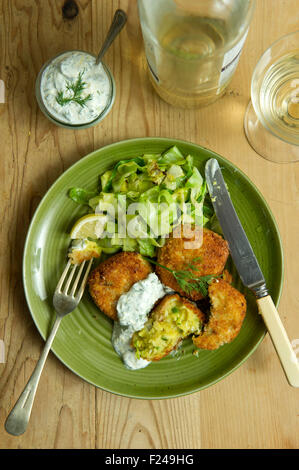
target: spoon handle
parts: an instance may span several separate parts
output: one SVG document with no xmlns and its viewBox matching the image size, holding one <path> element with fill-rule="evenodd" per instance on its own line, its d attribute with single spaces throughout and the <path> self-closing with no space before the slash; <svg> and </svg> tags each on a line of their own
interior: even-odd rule
<svg viewBox="0 0 299 470">
<path fill-rule="evenodd" d="M 120 32 L 124 26 L 127 20 L 127 16 L 125 12 L 120 9 L 116 10 L 116 11 L 108 33 L 96 60 L 96 65 L 97 65 L 101 62 L 102 58 L 116 37 Z"/>
</svg>

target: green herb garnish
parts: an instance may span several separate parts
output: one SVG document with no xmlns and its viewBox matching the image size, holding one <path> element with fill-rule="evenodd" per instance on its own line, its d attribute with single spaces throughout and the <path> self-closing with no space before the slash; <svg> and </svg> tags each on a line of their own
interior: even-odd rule
<svg viewBox="0 0 299 470">
<path fill-rule="evenodd" d="M 59 105 L 64 106 L 70 102 L 74 102 L 78 104 L 82 107 L 84 107 L 88 101 L 93 97 L 89 94 L 83 98 L 82 95 L 83 90 L 86 88 L 86 82 L 83 81 L 82 78 L 85 71 L 84 70 L 81 72 L 79 72 L 77 80 L 75 82 L 67 81 L 66 84 L 66 89 L 73 94 L 70 96 L 65 96 L 63 91 L 58 92 L 56 100 Z"/>
<path fill-rule="evenodd" d="M 205 298 L 208 294 L 208 287 L 211 281 L 220 277 L 220 276 L 211 275 L 201 276 L 197 276 L 189 269 L 198 270 L 192 263 L 186 265 L 186 269 L 179 270 L 175 270 L 162 265 L 160 263 L 156 262 L 149 258 L 144 257 L 150 262 L 162 268 L 167 270 L 172 273 L 180 287 L 183 291 L 190 295 L 192 292 L 194 290 L 201 293 Z"/>
</svg>

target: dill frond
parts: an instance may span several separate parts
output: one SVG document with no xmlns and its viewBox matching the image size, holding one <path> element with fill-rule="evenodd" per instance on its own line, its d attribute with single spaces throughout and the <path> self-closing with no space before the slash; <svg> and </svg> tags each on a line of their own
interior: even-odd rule
<svg viewBox="0 0 299 470">
<path fill-rule="evenodd" d="M 86 82 L 84 82 L 82 78 L 83 78 L 84 70 L 81 72 L 79 72 L 76 82 L 66 81 L 66 89 L 73 94 L 70 96 L 65 96 L 63 91 L 59 91 L 56 97 L 56 100 L 59 105 L 64 106 L 71 102 L 75 102 L 83 108 L 92 97 L 91 93 L 84 97 L 82 97 L 82 93 L 86 87 Z"/>
<path fill-rule="evenodd" d="M 143 257 L 150 262 L 172 273 L 181 289 L 188 294 L 191 294 L 194 290 L 201 293 L 205 298 L 208 294 L 208 288 L 211 281 L 220 277 L 220 276 L 211 275 L 201 276 L 197 276 L 191 271 L 196 271 L 199 269 L 191 263 L 187 264 L 186 269 L 179 270 L 175 270 L 167 267 L 149 258 Z M 195 258 L 192 262 L 199 260 L 199 258 Z"/>
</svg>

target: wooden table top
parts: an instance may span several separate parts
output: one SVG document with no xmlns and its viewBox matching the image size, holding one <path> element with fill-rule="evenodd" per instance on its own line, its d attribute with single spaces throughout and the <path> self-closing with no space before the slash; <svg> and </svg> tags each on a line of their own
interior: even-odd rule
<svg viewBox="0 0 299 470">
<path fill-rule="evenodd" d="M 285 253 L 285 279 L 279 312 L 291 341 L 299 338 L 298 309 L 299 305 L 298 276 L 299 228 L 299 164 L 282 165 L 268 162 L 257 155 L 248 144 L 243 131 L 243 117 L 250 95 L 250 81 L 254 67 L 261 53 L 275 40 L 284 34 L 298 29 L 299 0 L 258 0 L 253 22 L 235 75 L 224 97 L 213 105 L 199 110 L 181 110 L 164 103 L 154 92 L 147 78 L 141 34 L 135 0 L 76 0 L 80 11 L 74 19 L 64 19 L 62 15 L 63 0 L 0 0 L 0 79 L 5 82 L 6 102 L 0 106 L 1 154 L 1 216 L 0 339 L 5 348 L 5 362 L 0 364 L 0 448 L 83 448 L 128 449 L 145 448 L 299 448 L 299 413 L 298 390 L 289 387 L 268 334 L 260 346 L 242 366 L 222 381 L 203 391 L 184 397 L 166 400 L 146 401 L 115 396 L 86 383 L 70 371 L 50 352 L 40 381 L 28 430 L 21 437 L 13 437 L 6 433 L 3 426 L 7 415 L 28 380 L 44 345 L 27 308 L 22 285 L 22 257 L 25 238 L 31 218 L 40 200 L 57 177 L 75 162 L 93 150 L 123 139 L 148 136 L 159 136 L 182 139 L 200 144 L 219 153 L 241 168 L 262 192 L 274 214 L 280 230 Z M 53 126 L 39 110 L 34 95 L 34 86 L 36 75 L 44 62 L 65 49 L 82 49 L 97 53 L 115 11 L 119 6 L 128 12 L 128 24 L 106 55 L 106 61 L 116 78 L 117 94 L 114 108 L 105 120 L 94 128 L 75 132 Z"/>
</svg>

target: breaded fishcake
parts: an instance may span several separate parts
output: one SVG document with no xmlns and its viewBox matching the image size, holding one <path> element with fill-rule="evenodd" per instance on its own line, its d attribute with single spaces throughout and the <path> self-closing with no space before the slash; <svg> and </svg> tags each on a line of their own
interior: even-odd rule
<svg viewBox="0 0 299 470">
<path fill-rule="evenodd" d="M 211 304 L 210 315 L 209 319 L 203 330 L 201 335 L 193 337 L 193 342 L 196 347 L 200 349 L 214 350 L 226 343 L 230 343 L 238 334 L 240 330 L 246 314 L 246 300 L 244 295 L 221 278 L 220 280 L 213 280 L 210 285 L 208 290 Z"/>
<path fill-rule="evenodd" d="M 191 334 L 199 334 L 202 328 L 205 316 L 195 304 L 187 299 L 182 297 L 177 294 L 171 294 L 164 297 L 153 310 L 149 319 L 141 330 L 133 334 L 132 343 L 136 350 L 137 356 L 149 361 L 158 361 L 175 349 L 182 340 Z"/>
<path fill-rule="evenodd" d="M 87 240 L 83 243 L 83 247 L 79 245 L 79 247 L 75 246 L 71 247 L 71 249 L 68 255 L 68 256 L 73 264 L 80 264 L 84 261 L 87 261 L 93 258 L 99 258 L 101 255 L 102 250 L 101 249 L 97 244 L 98 243 L 91 241 Z"/>
<path fill-rule="evenodd" d="M 225 269 L 222 274 L 222 279 L 229 283 L 230 284 L 232 284 L 233 280 L 233 276 L 232 275 L 229 271 Z"/>
<path fill-rule="evenodd" d="M 180 235 L 181 226 L 177 227 L 166 241 L 165 245 L 158 250 L 157 259 L 158 263 L 168 268 L 175 270 L 190 270 L 194 276 L 199 277 L 201 276 L 212 275 L 218 276 L 222 273 L 229 254 L 228 243 L 221 236 L 214 232 L 205 228 L 185 224 L 181 235 L 178 239 L 177 235 Z M 190 293 L 185 292 L 181 289 L 172 273 L 157 265 L 156 272 L 163 284 L 173 289 L 182 295 L 194 301 L 204 298 L 200 291 L 194 290 Z M 195 247 L 190 249 L 189 246 L 190 242 L 194 242 Z M 188 269 L 189 264 L 197 268 L 196 270 Z M 199 247 L 196 241 L 196 240 L 201 240 Z"/>
<path fill-rule="evenodd" d="M 120 296 L 129 291 L 133 284 L 146 278 L 152 271 L 151 266 L 140 254 L 133 252 L 120 252 L 101 263 L 91 272 L 88 282 L 89 286 L 89 291 L 94 301 L 101 311 L 113 320 L 117 320 L 117 313 L 116 306 Z"/>
</svg>

